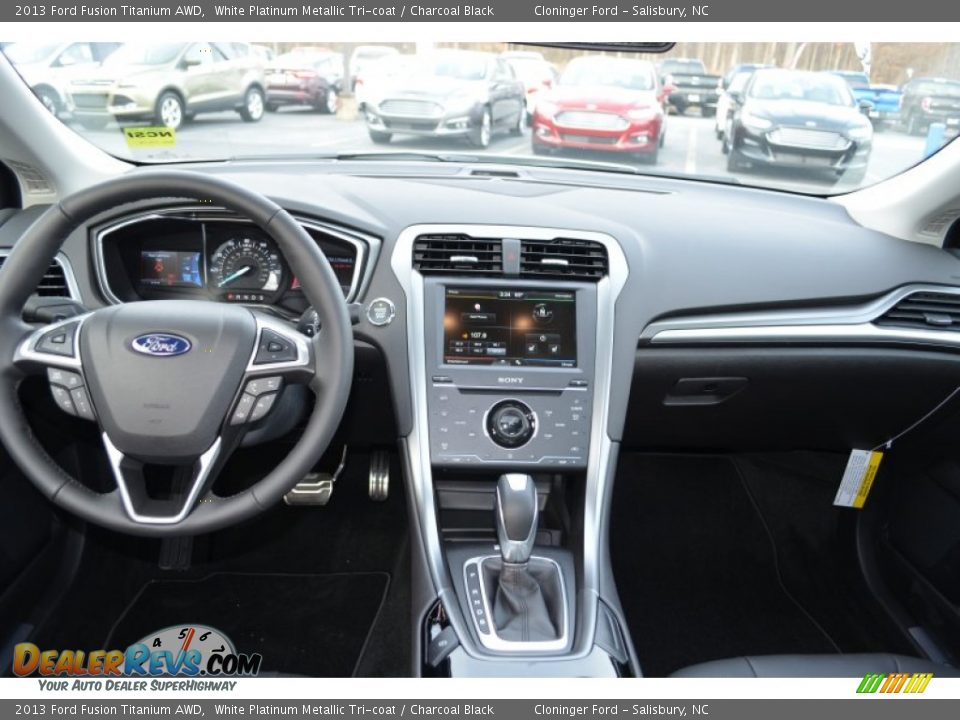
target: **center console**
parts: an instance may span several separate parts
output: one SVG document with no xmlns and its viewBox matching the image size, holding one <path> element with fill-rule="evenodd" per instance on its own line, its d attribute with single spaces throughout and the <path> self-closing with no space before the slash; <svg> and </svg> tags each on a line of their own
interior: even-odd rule
<svg viewBox="0 0 960 720">
<path fill-rule="evenodd" d="M 427 225 L 408 228 L 399 237 L 390 263 L 405 292 L 413 427 L 402 443 L 409 476 L 411 510 L 417 520 L 424 563 L 437 598 L 424 616 L 420 634 L 424 674 L 472 676 L 526 673 L 543 676 L 613 676 L 631 673 L 631 653 L 615 604 L 602 598 L 604 505 L 617 453 L 607 430 L 615 303 L 628 274 L 622 250 L 613 238 L 599 233 L 510 226 Z"/>
<path fill-rule="evenodd" d="M 554 284 L 525 282 L 514 287 L 500 281 L 427 278 L 424 283 L 424 305 L 430 448 L 433 465 L 479 466 L 534 469 L 579 468 L 586 467 L 592 411 L 595 350 L 596 286 L 579 283 Z"/>
</svg>

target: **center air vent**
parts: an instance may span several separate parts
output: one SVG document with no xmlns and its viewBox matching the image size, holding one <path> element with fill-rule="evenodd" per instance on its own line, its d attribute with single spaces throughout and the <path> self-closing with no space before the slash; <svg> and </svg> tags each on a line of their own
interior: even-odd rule
<svg viewBox="0 0 960 720">
<path fill-rule="evenodd" d="M 70 297 L 70 293 L 64 269 L 58 260 L 54 260 L 46 271 L 37 288 L 36 294 L 45 297 Z M 0 256 L 0 267 L 2 267 L 7 256 Z"/>
<path fill-rule="evenodd" d="M 425 274 L 435 273 L 474 275 L 500 275 L 502 270 L 501 241 L 496 239 L 479 239 L 457 234 L 432 234 L 418 236 L 414 243 L 413 258 L 413 268 Z"/>
<path fill-rule="evenodd" d="M 558 238 L 550 241 L 523 240 L 521 244 L 521 252 L 520 275 L 526 277 L 551 277 L 575 280 L 598 280 L 608 273 L 608 260 L 605 246 L 599 242 L 564 238 Z"/>
<path fill-rule="evenodd" d="M 960 330 L 960 295 L 932 292 L 915 292 L 900 301 L 874 322 L 879 325 L 907 327 L 915 328 Z"/>
</svg>

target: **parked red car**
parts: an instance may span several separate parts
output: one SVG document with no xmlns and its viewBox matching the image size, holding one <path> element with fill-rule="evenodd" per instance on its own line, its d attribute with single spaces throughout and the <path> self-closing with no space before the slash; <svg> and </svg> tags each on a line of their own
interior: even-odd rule
<svg viewBox="0 0 960 720">
<path fill-rule="evenodd" d="M 341 54 L 330 51 L 302 48 L 279 56 L 268 65 L 265 73 L 266 87 L 266 109 L 272 112 L 284 105 L 307 105 L 328 114 L 336 113 L 344 75 L 343 58 Z"/>
<path fill-rule="evenodd" d="M 665 115 L 663 103 L 669 89 L 660 84 L 653 64 L 645 61 L 594 56 L 586 56 L 569 62 L 555 89 L 542 95 L 535 108 L 532 126 L 532 148 L 535 153 L 555 152 L 565 150 L 593 151 L 632 155 L 654 164 L 665 138 Z"/>
</svg>

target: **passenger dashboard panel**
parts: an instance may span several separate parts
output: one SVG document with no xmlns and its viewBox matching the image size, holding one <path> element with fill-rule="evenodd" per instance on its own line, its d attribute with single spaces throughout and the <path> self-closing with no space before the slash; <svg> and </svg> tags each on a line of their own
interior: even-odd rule
<svg viewBox="0 0 960 720">
<path fill-rule="evenodd" d="M 159 299 L 208 299 L 212 301 L 268 306 L 291 315 L 302 313 L 307 305 L 294 268 L 290 266 L 271 237 L 252 222 L 223 211 L 199 210 L 178 208 L 140 214 L 101 226 L 94 231 L 97 279 L 101 290 L 108 300 L 115 303 Z M 308 219 L 297 218 L 327 258 L 342 287 L 345 299 L 352 301 L 358 294 L 370 252 L 369 241 L 361 236 Z"/>
</svg>

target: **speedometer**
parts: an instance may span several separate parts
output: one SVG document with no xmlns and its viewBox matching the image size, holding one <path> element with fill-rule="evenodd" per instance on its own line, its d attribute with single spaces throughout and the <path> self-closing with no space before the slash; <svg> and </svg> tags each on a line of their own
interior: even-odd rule
<svg viewBox="0 0 960 720">
<path fill-rule="evenodd" d="M 276 247 L 269 241 L 252 237 L 241 236 L 230 238 L 217 247 L 210 259 L 208 273 L 210 286 L 216 291 L 238 295 L 237 299 L 262 301 L 267 298 L 250 296 L 249 293 L 275 293 L 280 290 L 283 276 L 283 263 Z"/>
</svg>

